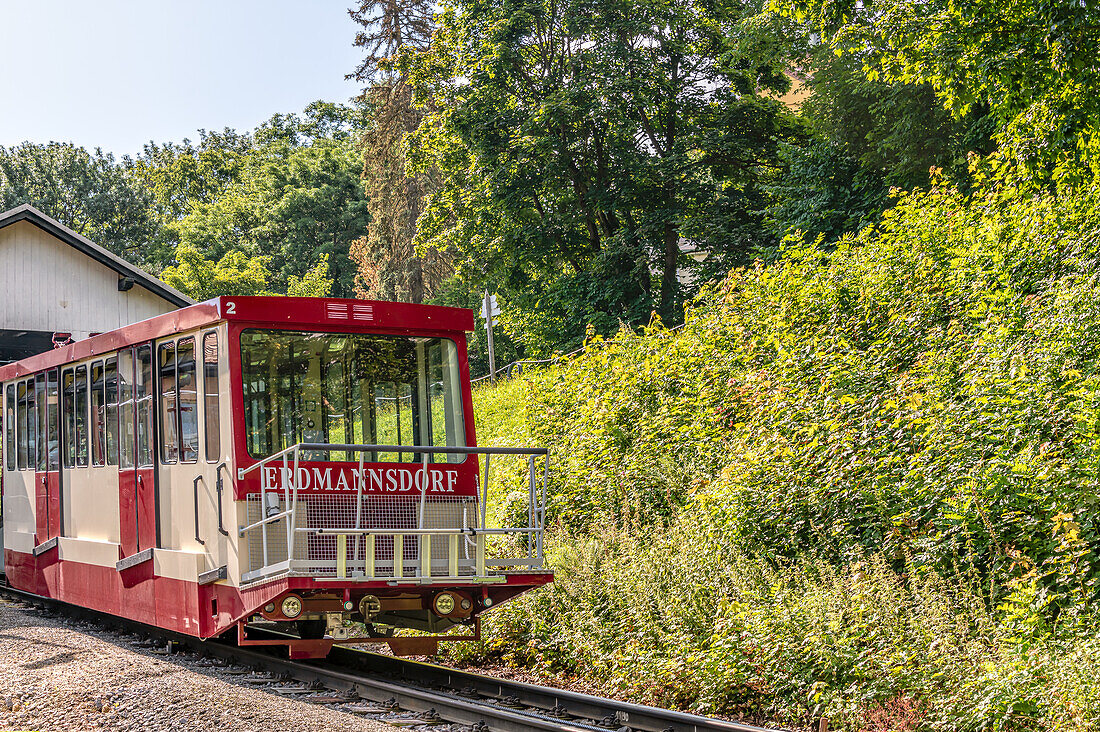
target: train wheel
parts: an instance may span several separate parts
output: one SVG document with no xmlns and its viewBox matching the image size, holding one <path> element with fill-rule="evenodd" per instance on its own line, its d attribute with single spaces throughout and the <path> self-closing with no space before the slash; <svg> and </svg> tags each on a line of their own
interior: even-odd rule
<svg viewBox="0 0 1100 732">
<path fill-rule="evenodd" d="M 299 636 L 303 639 L 323 639 L 327 626 L 327 621 L 324 619 L 316 620 L 298 620 L 296 624 Z"/>
</svg>

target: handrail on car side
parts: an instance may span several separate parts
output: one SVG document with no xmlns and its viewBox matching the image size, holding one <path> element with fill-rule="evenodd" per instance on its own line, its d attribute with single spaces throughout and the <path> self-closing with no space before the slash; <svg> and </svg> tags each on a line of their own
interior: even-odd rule
<svg viewBox="0 0 1100 732">
<path fill-rule="evenodd" d="M 206 482 L 201 474 L 194 478 L 193 484 L 194 502 L 194 513 L 195 539 L 198 544 L 205 545 L 206 542 L 200 538 L 199 515 L 198 485 L 200 481 Z"/>
<path fill-rule="evenodd" d="M 225 536 L 229 536 L 229 532 L 224 528 L 223 517 L 223 487 L 222 470 L 225 469 L 225 471 L 232 479 L 232 475 L 227 464 L 224 460 L 216 469 L 216 488 L 218 500 L 218 529 L 221 534 Z"/>
</svg>

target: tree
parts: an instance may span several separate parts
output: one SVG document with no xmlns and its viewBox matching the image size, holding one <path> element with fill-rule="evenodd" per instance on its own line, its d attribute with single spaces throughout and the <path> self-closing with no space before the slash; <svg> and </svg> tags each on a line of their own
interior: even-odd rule
<svg viewBox="0 0 1100 732">
<path fill-rule="evenodd" d="M 779 234 L 795 228 L 811 238 L 821 234 L 830 242 L 878 220 L 882 212 L 891 205 L 889 193 L 892 187 L 908 191 L 930 186 L 930 172 L 966 191 L 971 185 L 968 156 L 972 153 L 988 154 L 995 148 L 990 139 L 992 123 L 984 108 L 977 106 L 960 119 L 941 107 L 932 86 L 868 79 L 861 59 L 854 55 L 837 56 L 830 48 L 818 46 L 807 65 L 811 72 L 806 84 L 812 92 L 800 110 L 811 134 L 806 141 L 783 147 L 784 169 L 768 187 L 775 199 L 768 211 Z"/>
<path fill-rule="evenodd" d="M 445 5 L 431 50 L 404 58 L 417 95 L 431 110 L 410 143 L 413 171 L 439 170 L 440 188 L 430 196 L 418 235 L 420 244 L 458 253 L 458 276 L 507 290 L 543 333 L 582 333 L 589 316 L 602 316 L 602 325 L 645 319 L 653 306 L 672 321 L 684 294 L 680 274 L 693 265 L 680 251 L 693 245 L 708 257 L 707 265 L 718 270 L 751 259 L 753 250 L 772 241 L 759 216 L 765 199 L 760 184 L 763 170 L 776 163 L 777 143 L 795 133 L 796 125 L 780 103 L 764 92 L 781 92 L 789 85 L 782 71 L 785 52 L 779 28 L 757 16 L 759 9 L 737 4 L 668 3 L 651 0 L 514 0 L 507 2 L 469 1 Z"/>
<path fill-rule="evenodd" d="M 195 272 L 212 272 L 231 252 L 240 254 L 226 265 L 237 266 L 242 262 L 262 262 L 267 273 L 264 287 L 285 293 L 293 282 L 309 277 L 323 260 L 331 294 L 348 297 L 354 292 L 356 268 L 349 255 L 351 244 L 365 233 L 369 215 L 360 179 L 360 165 L 356 135 L 362 124 L 359 109 L 317 101 L 307 107 L 303 116 L 276 114 L 248 135 L 229 130 L 217 134 L 202 132 L 199 145 L 148 145 L 140 164 L 141 175 L 153 191 L 163 226 L 178 253 L 175 264 L 182 265 L 181 257 L 201 256 L 207 264 L 192 263 Z M 205 282 L 218 279 L 212 275 L 188 277 L 190 281 Z"/>
<path fill-rule="evenodd" d="M 140 265 L 156 267 L 161 258 L 154 245 L 159 235 L 159 224 L 151 212 L 152 198 L 134 174 L 134 164 L 127 156 L 117 163 L 113 155 L 104 153 L 98 148 L 91 153 L 70 143 L 37 144 L 26 142 L 11 148 L 0 147 L 0 211 L 28 203 L 98 244 Z"/>
<path fill-rule="evenodd" d="M 318 137 L 308 146 L 288 147 L 275 146 L 265 152 L 266 159 L 256 179 L 259 222 L 252 234 L 261 251 L 272 251 L 272 265 L 279 281 L 289 283 L 291 277 L 301 277 L 323 258 L 332 281 L 332 293 L 339 297 L 351 297 L 355 291 L 356 267 L 350 256 L 351 245 L 366 231 L 370 219 L 368 205 L 360 179 L 360 158 L 354 143 Z"/>
<path fill-rule="evenodd" d="M 332 295 L 333 281 L 328 274 L 328 255 L 324 254 L 317 265 L 301 277 L 291 275 L 288 282 L 287 295 L 297 297 L 328 297 Z"/>
<path fill-rule="evenodd" d="M 175 254 L 177 264 L 167 267 L 161 274 L 161 280 L 199 301 L 203 301 L 221 295 L 253 295 L 276 294 L 268 289 L 272 279 L 267 257 L 261 256 L 250 257 L 238 250 L 231 251 L 216 261 L 205 255 L 192 244 L 181 244 Z"/>
<path fill-rule="evenodd" d="M 956 118 L 937 102 L 935 89 L 929 84 L 912 84 L 868 79 L 864 67 L 865 61 L 854 55 L 838 56 L 829 49 L 818 48 L 810 84 L 812 93 L 803 110 L 816 132 L 866 169 L 881 176 L 886 186 L 907 190 L 929 186 L 929 169 L 939 168 L 952 180 L 966 183 L 968 173 L 967 153 L 974 151 L 986 154 L 992 151 L 988 110 L 984 105 L 973 105 L 964 116 Z"/>
<path fill-rule="evenodd" d="M 860 58 L 871 80 L 881 78 L 898 83 L 931 85 L 943 105 L 959 118 L 977 109 L 988 109 L 996 123 L 994 138 L 1000 147 L 991 161 L 998 176 L 1018 182 L 1072 182 L 1094 178 L 1100 171 L 1100 67 L 1096 63 L 1096 50 L 1100 45 L 1100 3 L 1094 0 L 1076 2 L 1008 0 L 841 0 L 779 0 L 777 6 L 812 22 L 834 50 Z"/>
<path fill-rule="evenodd" d="M 393 75 L 393 59 L 402 48 L 409 47 L 417 51 L 422 51 L 428 48 L 434 28 L 434 14 L 433 3 L 428 0 L 360 0 L 357 7 L 349 10 L 349 15 L 361 28 L 354 41 L 354 46 L 364 49 L 364 59 L 350 76 L 359 81 L 375 83 L 391 79 Z"/>
<path fill-rule="evenodd" d="M 352 255 L 358 264 L 360 292 L 366 296 L 422 303 L 437 292 L 440 284 L 452 271 L 447 253 L 434 250 L 418 251 L 413 243 L 425 193 L 432 185 L 432 174 L 409 175 L 406 171 L 406 136 L 418 127 L 424 115 L 412 105 L 412 89 L 402 80 L 392 80 L 376 84 L 366 93 L 372 110 L 371 123 L 362 136 L 363 175 L 370 215 L 367 236 L 357 241 L 352 250 Z"/>
<path fill-rule="evenodd" d="M 166 225 L 186 215 L 195 202 L 209 203 L 215 200 L 240 177 L 244 159 L 254 145 L 252 135 L 227 128 L 219 132 L 200 131 L 197 145 L 187 138 L 180 143 L 147 143 L 135 163 L 135 172 L 153 196 L 157 213 Z"/>
<path fill-rule="evenodd" d="M 424 114 L 413 105 L 412 92 L 403 74 L 396 69 L 395 59 L 403 50 L 422 52 L 428 50 L 434 28 L 432 3 L 422 0 L 363 0 L 348 13 L 362 27 L 353 44 L 365 50 L 364 59 L 351 77 L 369 85 L 362 97 L 370 110 L 370 123 L 363 133 L 363 174 L 370 214 L 368 235 L 357 242 L 352 251 L 359 267 L 359 291 L 365 295 L 420 303 L 427 299 L 450 273 L 448 257 L 438 251 L 417 251 L 413 243 L 424 195 L 431 185 L 431 174 L 408 175 L 406 171 L 405 136 L 419 126 Z"/>
</svg>

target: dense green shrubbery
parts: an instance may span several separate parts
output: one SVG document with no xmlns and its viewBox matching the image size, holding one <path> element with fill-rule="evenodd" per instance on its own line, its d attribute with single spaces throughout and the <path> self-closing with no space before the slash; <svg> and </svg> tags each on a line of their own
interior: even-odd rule
<svg viewBox="0 0 1100 732">
<path fill-rule="evenodd" d="M 1089 606 L 1097 597 L 1098 485 L 1100 410 L 1100 193 L 1021 199 L 991 197 L 966 203 L 952 191 L 941 189 L 902 198 L 879 225 L 831 248 L 793 243 L 777 263 L 734 272 L 720 288 L 702 294 L 679 332 L 655 324 L 639 335 L 624 331 L 614 341 L 591 340 L 587 352 L 570 362 L 478 394 L 481 441 L 540 442 L 554 447 L 554 587 L 498 611 L 487 643 L 466 653 L 495 654 L 554 673 L 582 673 L 606 686 L 665 703 L 794 723 L 822 715 L 849 729 L 1088 729 L 1100 724 L 1100 642 Z"/>
</svg>

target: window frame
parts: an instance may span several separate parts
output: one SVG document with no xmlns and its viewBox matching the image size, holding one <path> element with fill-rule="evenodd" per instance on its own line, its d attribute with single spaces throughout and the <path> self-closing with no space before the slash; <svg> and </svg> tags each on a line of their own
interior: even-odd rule
<svg viewBox="0 0 1100 732">
<path fill-rule="evenodd" d="M 157 449 L 155 413 L 159 406 L 156 370 L 157 353 L 154 345 L 150 343 L 138 345 L 134 350 L 134 382 L 133 386 L 135 407 L 135 467 L 141 469 L 155 467 L 157 459 Z M 148 358 L 142 359 L 143 351 Z"/>
<path fill-rule="evenodd" d="M 176 346 L 176 341 L 172 339 L 157 344 L 154 377 L 154 381 L 158 416 L 159 462 L 163 465 L 174 465 L 179 463 L 179 449 L 180 439 L 179 432 L 178 365 Z M 171 354 L 171 367 L 172 371 L 170 384 L 173 390 L 172 403 L 166 406 L 171 407 L 166 413 L 165 407 L 166 393 L 164 387 L 164 377 L 167 375 L 162 373 L 166 366 L 164 355 L 170 348 Z M 170 447 L 175 449 L 175 455 L 169 460 L 168 453 Z M 171 441 L 166 431 L 170 425 L 172 429 Z"/>
<path fill-rule="evenodd" d="M 90 363 L 77 364 L 74 370 L 74 398 L 73 402 L 76 439 L 76 453 L 75 468 L 85 468 L 90 466 L 90 420 L 89 416 L 90 394 Z"/>
<path fill-rule="evenodd" d="M 201 376 L 203 395 L 202 407 L 203 411 L 203 435 L 204 451 L 206 462 L 212 464 L 220 462 L 223 452 L 222 447 L 220 375 L 220 348 L 218 330 L 209 330 L 202 334 L 203 367 Z M 207 363 L 207 342 L 213 338 L 214 361 Z M 211 437 L 214 438 L 215 451 L 212 456 L 211 445 Z M 213 366 L 213 376 L 208 373 L 209 365 Z M 211 430 L 211 416 L 216 429 Z M 214 388 L 211 392 L 211 382 Z"/>
<path fill-rule="evenodd" d="M 118 352 L 116 365 L 118 406 L 118 463 L 120 470 L 131 470 L 136 467 L 137 455 L 136 411 L 134 376 L 136 358 L 134 347 L 128 347 Z"/>
<path fill-rule="evenodd" d="M 120 456 L 119 389 L 118 352 L 104 358 L 103 376 L 105 397 L 105 458 L 107 466 L 120 466 Z"/>
<path fill-rule="evenodd" d="M 455 358 L 455 388 L 453 404 L 457 411 L 450 422 L 458 433 L 455 446 L 469 446 L 472 420 L 466 398 L 468 383 L 468 374 L 463 378 L 462 350 L 457 339 L 451 335 L 387 333 L 277 327 L 250 325 L 231 333 L 233 345 L 237 350 L 239 370 L 231 384 L 235 407 L 241 411 L 244 422 L 241 436 L 234 438 L 248 458 L 259 461 L 269 456 L 254 454 L 249 442 L 250 436 L 248 421 L 250 415 L 245 392 L 246 371 L 243 340 L 247 334 L 258 332 L 274 334 L 313 335 L 335 338 L 346 337 L 366 337 L 407 341 L 417 341 L 428 339 L 438 344 L 449 343 Z M 425 414 L 412 414 L 413 444 L 404 447 L 430 446 L 434 446 L 430 396 Z M 378 426 L 377 401 L 377 394 L 372 394 L 370 398 L 364 400 L 364 411 L 359 419 L 364 422 L 369 421 L 373 432 L 370 436 L 376 443 Z M 414 452 L 396 453 L 393 460 L 378 461 L 379 453 L 368 454 L 365 462 L 386 465 L 421 462 L 423 454 Z M 467 462 L 468 454 L 433 454 L 429 457 L 433 464 L 459 465 Z M 418 383 L 423 372 L 431 370 L 426 345 L 422 350 L 418 343 L 417 352 L 423 351 L 423 359 L 418 354 L 415 372 Z M 416 411 L 421 411 L 420 384 L 411 384 L 410 394 L 399 398 L 409 400 L 411 410 L 415 404 Z M 311 453 L 307 460 L 334 463 L 355 461 L 351 459 L 327 459 L 319 453 Z M 400 385 L 395 382 L 374 382 L 375 387 L 389 383 L 394 389 L 393 400 L 399 397 Z M 325 380 L 322 373 L 320 387 L 323 393 Z M 271 455 L 281 450 L 281 446 L 272 450 Z M 265 378 L 265 389 L 272 388 Z M 446 359 L 441 356 L 441 362 L 446 365 Z M 274 415 L 268 415 L 268 420 L 275 419 Z M 363 433 L 364 445 L 368 435 Z M 341 454 L 334 451 L 329 455 Z M 428 421 L 425 427 L 425 415 Z"/>
<path fill-rule="evenodd" d="M 197 353 L 196 349 L 198 340 L 193 334 L 176 340 L 175 390 L 177 403 L 177 416 L 178 456 L 180 464 L 196 464 L 200 460 L 202 436 L 200 432 L 200 401 L 199 396 L 201 387 L 198 382 Z M 184 395 L 182 376 L 186 369 L 181 367 L 184 363 L 181 357 L 184 345 L 190 343 L 191 360 L 190 365 L 191 385 L 194 396 L 190 403 L 192 416 L 188 416 L 185 407 L 187 400 Z M 192 420 L 195 440 L 193 458 L 187 456 L 191 454 L 186 448 L 185 424 L 188 419 Z"/>
<path fill-rule="evenodd" d="M 61 399 L 61 414 L 64 449 L 61 462 L 62 469 L 71 469 L 76 467 L 76 456 L 77 452 L 76 435 L 75 392 L 75 366 L 71 366 L 61 369 L 59 388 Z"/>
<path fill-rule="evenodd" d="M 46 442 L 46 428 L 47 424 L 46 405 L 46 376 L 44 371 L 35 375 L 33 379 L 35 398 L 35 418 L 36 422 L 35 435 L 35 471 L 41 473 L 47 472 L 48 468 L 47 462 L 48 446 Z"/>
<path fill-rule="evenodd" d="M 21 379 L 17 382 L 17 435 L 19 440 L 18 447 L 18 471 L 26 470 L 35 471 L 37 466 L 36 444 L 37 440 L 37 410 L 34 405 L 35 389 L 35 378 Z"/>
<path fill-rule="evenodd" d="M 97 359 L 89 364 L 89 429 L 91 456 L 90 467 L 106 467 L 106 428 L 105 363 L 103 359 Z"/>
<path fill-rule="evenodd" d="M 15 425 L 16 421 L 16 386 L 14 382 L 8 382 L 5 389 L 4 417 L 5 431 L 4 439 L 5 451 L 5 469 L 9 471 L 17 471 L 17 434 Z"/>
<path fill-rule="evenodd" d="M 63 444 L 63 439 L 61 431 L 61 398 L 60 369 L 55 367 L 46 371 L 45 375 L 46 393 L 45 409 L 46 413 L 46 437 L 45 442 L 47 453 L 47 471 L 54 472 L 60 470 Z M 56 443 L 56 453 L 51 447 L 51 443 Z"/>
<path fill-rule="evenodd" d="M 27 405 L 26 382 L 23 378 L 16 382 L 16 401 L 17 445 L 17 459 L 16 470 L 22 471 L 27 469 L 28 455 L 27 441 L 29 433 L 27 427 Z"/>
</svg>

